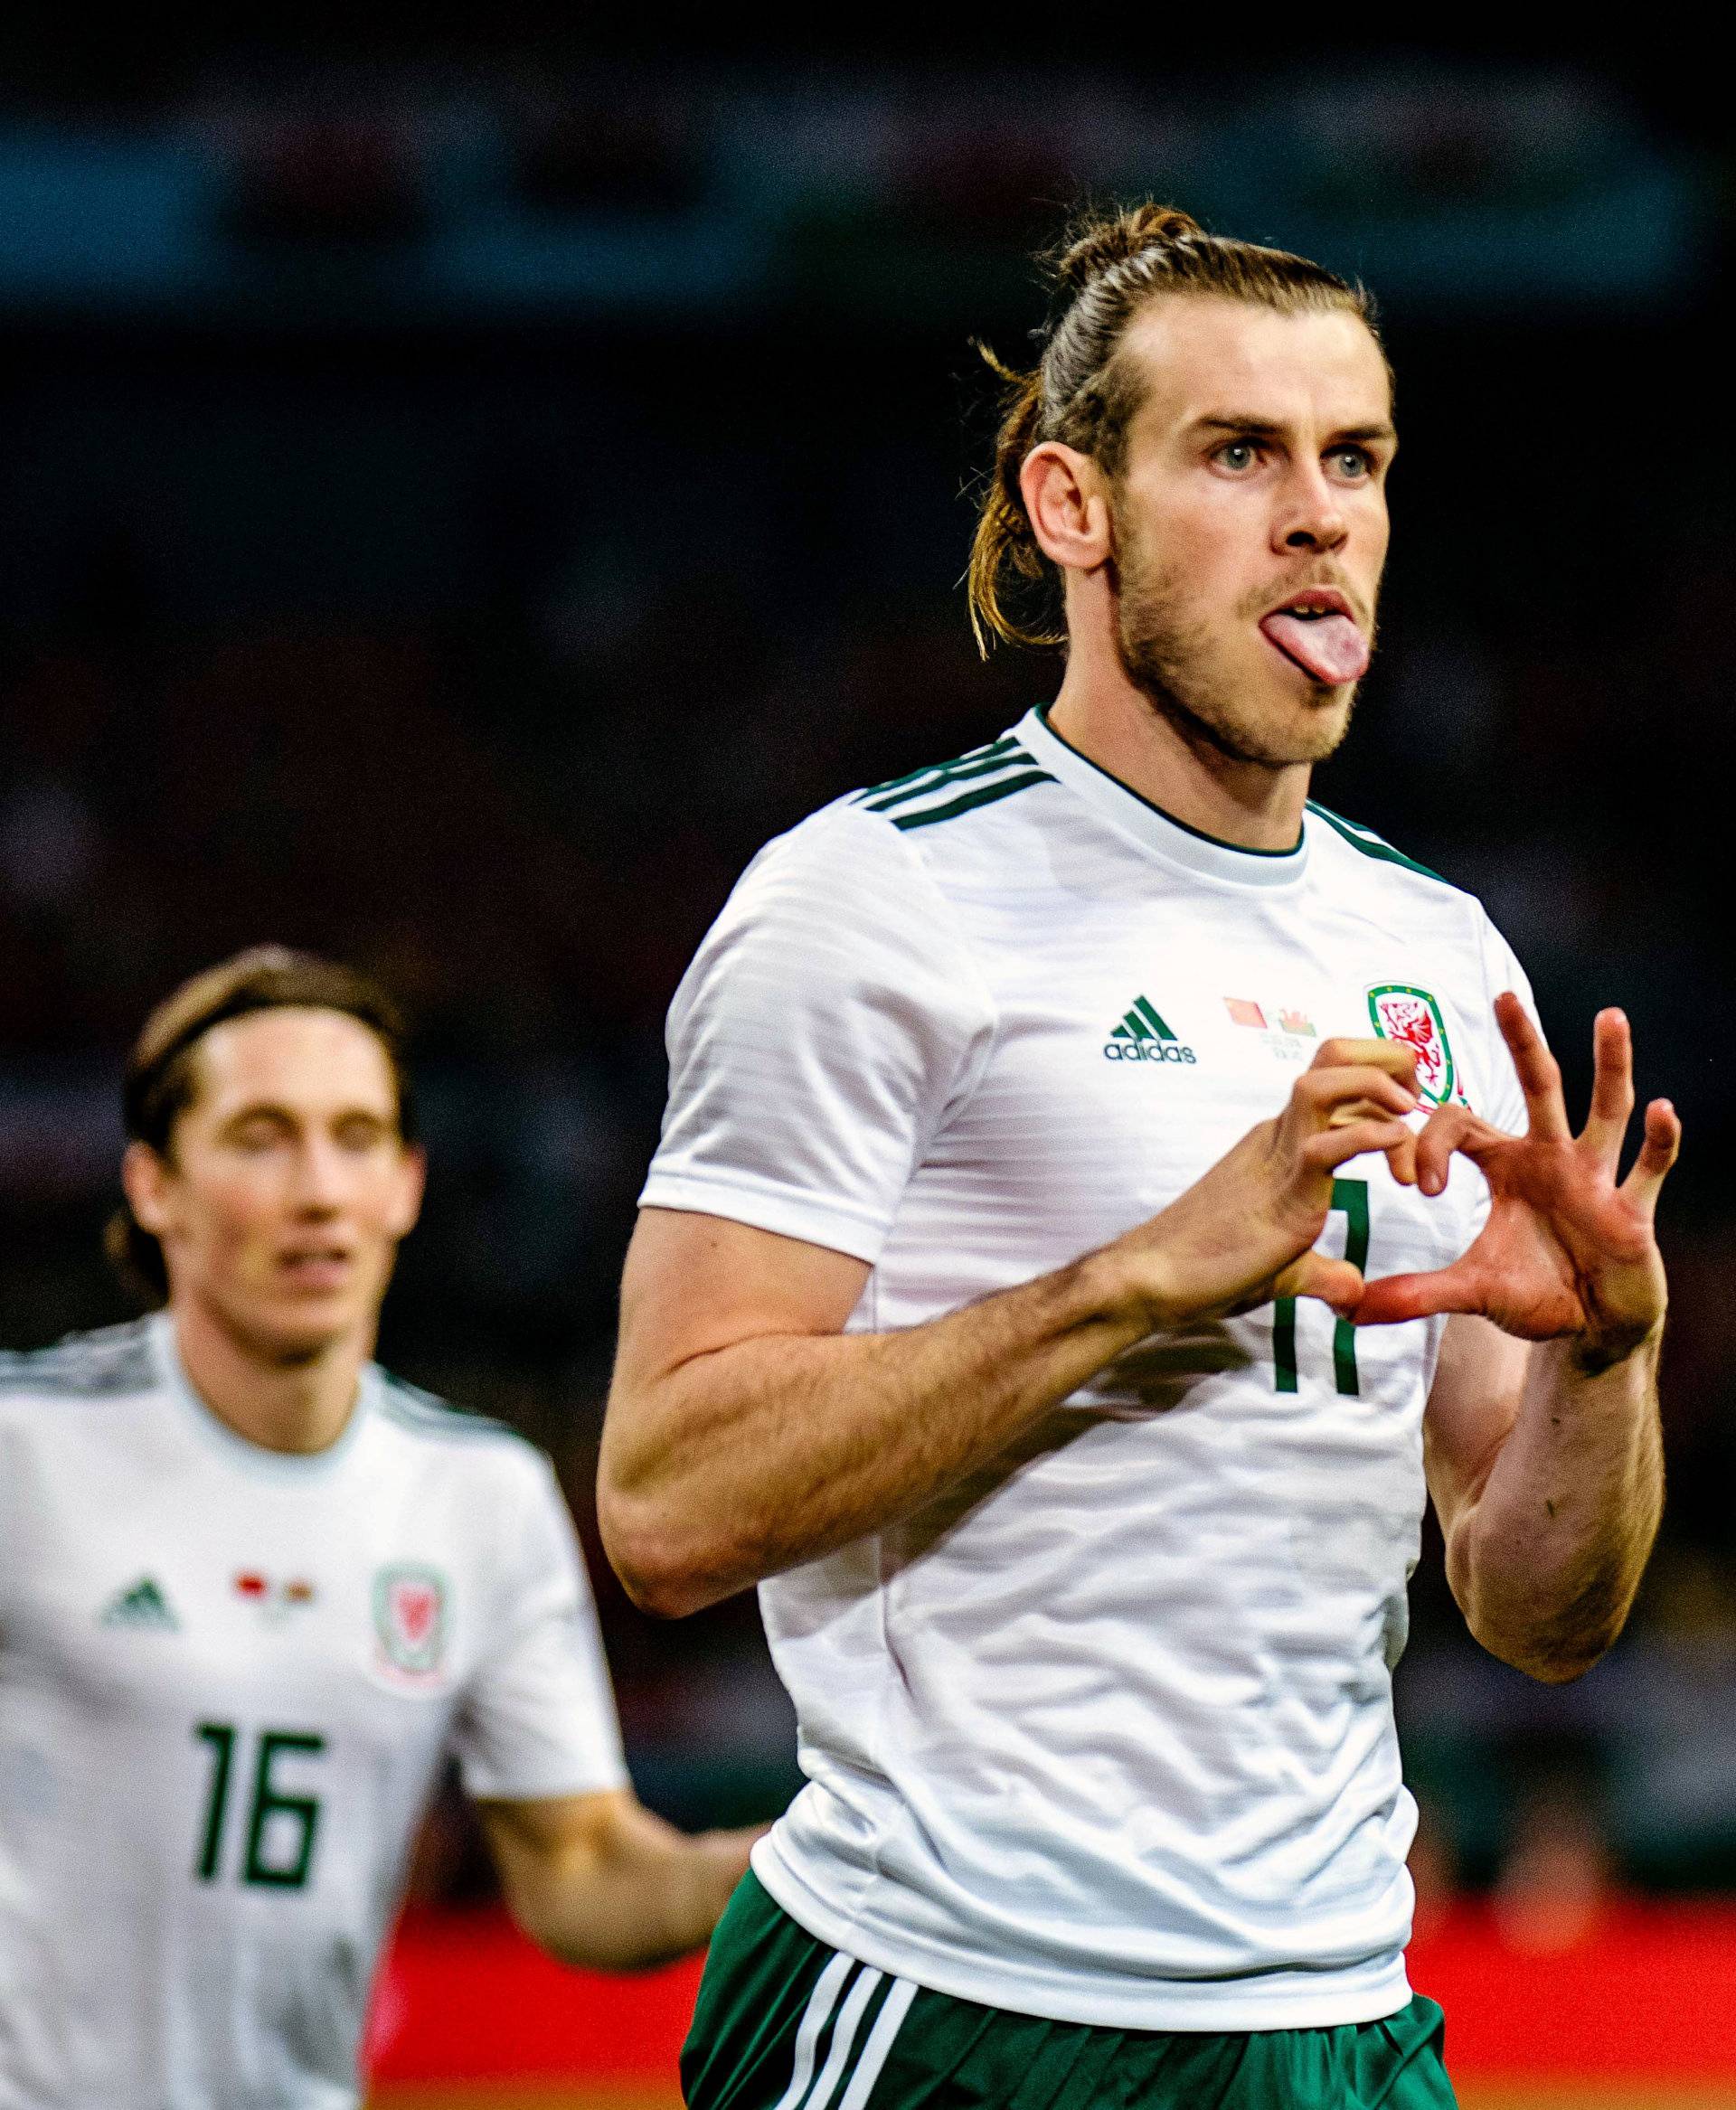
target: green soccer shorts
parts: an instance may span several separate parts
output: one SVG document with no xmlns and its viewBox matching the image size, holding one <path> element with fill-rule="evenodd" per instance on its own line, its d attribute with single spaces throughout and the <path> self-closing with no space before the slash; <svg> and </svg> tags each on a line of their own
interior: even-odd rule
<svg viewBox="0 0 1736 2110">
<path fill-rule="evenodd" d="M 1390 2019 L 1330 2028 L 1232 2033 L 1151 2032 L 1057 2022 L 985 2007 L 891 1977 L 816 1941 L 779 1908 L 750 1872 L 736 1892 L 714 1935 L 681 2069 L 688 2110 L 1451 2110 L 1456 2099 L 1443 2064 L 1441 2010 L 1420 1996 Z"/>
</svg>

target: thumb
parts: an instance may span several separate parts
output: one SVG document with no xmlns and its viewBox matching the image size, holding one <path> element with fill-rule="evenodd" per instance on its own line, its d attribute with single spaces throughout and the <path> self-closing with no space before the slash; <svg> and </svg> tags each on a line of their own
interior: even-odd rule
<svg viewBox="0 0 1736 2110">
<path fill-rule="evenodd" d="M 1477 1309 L 1477 1302 L 1467 1295 L 1468 1284 L 1461 1267 L 1456 1264 L 1444 1269 L 1388 1276 L 1367 1285 L 1353 1315 L 1359 1325 L 1396 1323 L 1439 1314 Z"/>
<path fill-rule="evenodd" d="M 1310 1297 L 1325 1303 L 1341 1316 L 1348 1317 L 1354 1314 L 1366 1288 L 1361 1270 L 1345 1260 L 1332 1258 L 1312 1250 L 1303 1253 L 1274 1279 L 1273 1295 Z"/>
</svg>

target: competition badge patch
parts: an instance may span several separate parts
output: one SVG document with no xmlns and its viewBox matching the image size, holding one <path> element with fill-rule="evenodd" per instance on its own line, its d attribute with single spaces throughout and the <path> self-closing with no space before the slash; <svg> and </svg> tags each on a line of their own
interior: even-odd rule
<svg viewBox="0 0 1736 2110">
<path fill-rule="evenodd" d="M 374 1581 L 373 1606 L 376 1634 L 386 1663 L 392 1671 L 411 1679 L 435 1678 L 443 1668 L 447 1633 L 447 1595 L 445 1578 L 434 1568 L 396 1563 L 380 1569 Z"/>
<path fill-rule="evenodd" d="M 1410 985 L 1381 984 L 1368 989 L 1368 1005 L 1376 1034 L 1410 1048 L 1415 1057 L 1418 1089 L 1423 1099 L 1432 1105 L 1442 1105 L 1453 1095 L 1455 1067 L 1441 1006 L 1429 991 Z"/>
<path fill-rule="evenodd" d="M 278 1582 L 256 1570 L 241 1570 L 233 1577 L 233 1593 L 243 1601 L 254 1606 L 267 1624 L 278 1624 L 297 1610 L 313 1604 L 317 1595 L 314 1583 L 303 1576 Z"/>
</svg>

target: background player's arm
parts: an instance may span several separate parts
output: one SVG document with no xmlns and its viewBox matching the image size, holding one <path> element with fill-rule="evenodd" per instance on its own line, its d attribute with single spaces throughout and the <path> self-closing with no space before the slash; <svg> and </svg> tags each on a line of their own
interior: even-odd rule
<svg viewBox="0 0 1736 2110">
<path fill-rule="evenodd" d="M 1647 1107 L 1641 1148 L 1625 1181 L 1619 1164 L 1635 1102 L 1628 1022 L 1618 1010 L 1599 1014 L 1590 1115 L 1578 1136 L 1569 1127 L 1558 1067 L 1516 996 L 1505 994 L 1495 1005 L 1525 1101 L 1527 1134 L 1509 1136 L 1458 1107 L 1437 1112 L 1418 1142 L 1417 1175 L 1423 1192 L 1439 1192 L 1456 1152 L 1483 1169 L 1492 1197 L 1487 1222 L 1470 1249 L 1448 1269 L 1371 1283 L 1356 1313 L 1363 1323 L 1449 1313 L 1424 1427 L 1429 1485 L 1445 1531 L 1448 1578 L 1474 1634 L 1496 1656 L 1542 1679 L 1559 1681 L 1586 1671 L 1621 1632 L 1661 1517 L 1663 1482 L 1656 1373 L 1666 1302 L 1665 1272 L 1653 1231 L 1656 1199 L 1679 1147 L 1680 1124 L 1666 1100 Z"/>
<path fill-rule="evenodd" d="M 1395 1042 L 1327 1041 L 1277 1118 L 1261 1124 L 1159 1216 L 1071 1266 L 902 1333 L 842 1334 L 869 1272 L 863 1261 L 711 1215 L 652 1208 L 643 1211 L 628 1257 L 622 1295 L 621 1343 L 599 1467 L 599 1518 L 609 1555 L 635 1600 L 654 1612 L 677 1616 L 902 1519 L 998 1455 L 1024 1430 L 1145 1336 L 1203 1316 L 1256 1306 L 1276 1295 L 1311 1295 L 1348 1311 L 1363 1290 L 1356 1268 L 1311 1251 L 1326 1223 L 1335 1169 L 1367 1150 L 1386 1152 L 1398 1177 L 1408 1180 L 1416 1140 L 1401 1117 L 1415 1108 L 1413 1057 Z"/>
<path fill-rule="evenodd" d="M 569 1965 L 618 1969 L 645 1968 L 682 1955 L 705 1943 L 745 1868 L 757 1829 L 685 1835 L 645 1809 L 627 1788 L 561 1798 L 488 1801 L 478 1805 L 510 1909 L 520 1928 L 541 1947 Z"/>
</svg>

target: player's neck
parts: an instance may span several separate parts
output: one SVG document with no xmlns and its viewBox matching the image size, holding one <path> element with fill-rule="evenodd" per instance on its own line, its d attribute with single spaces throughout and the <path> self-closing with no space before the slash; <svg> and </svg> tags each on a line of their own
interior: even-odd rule
<svg viewBox="0 0 1736 2110">
<path fill-rule="evenodd" d="M 266 1450 L 289 1454 L 314 1454 L 328 1448 L 343 1435 L 355 1404 L 361 1370 L 373 1348 L 372 1336 L 344 1336 L 307 1357 L 282 1357 L 244 1339 L 218 1314 L 191 1297 L 178 1302 L 170 1309 L 176 1346 L 186 1376 L 205 1406 L 238 1435 Z"/>
<path fill-rule="evenodd" d="M 1299 840 L 1310 776 L 1307 763 L 1282 768 L 1241 761 L 1154 708 L 1111 654 L 1099 658 L 1075 649 L 1048 721 L 1071 746 L 1143 797 L 1190 828 L 1226 843 L 1257 852 L 1288 852 Z"/>
</svg>

